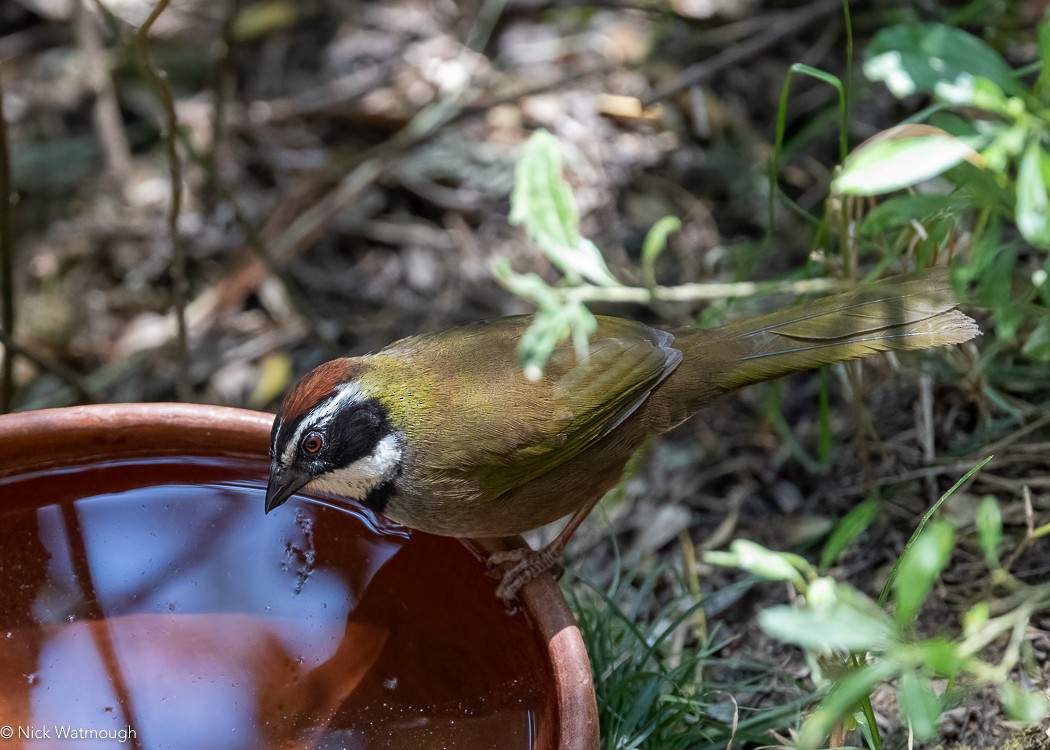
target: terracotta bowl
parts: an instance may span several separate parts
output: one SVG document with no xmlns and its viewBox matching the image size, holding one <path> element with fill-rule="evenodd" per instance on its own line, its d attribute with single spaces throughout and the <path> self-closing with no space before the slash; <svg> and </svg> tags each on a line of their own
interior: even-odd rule
<svg viewBox="0 0 1050 750">
<path fill-rule="evenodd" d="M 66 739 L 107 739 L 128 747 L 434 747 L 587 750 L 598 747 L 597 713 L 589 663 L 579 631 L 554 579 L 544 575 L 524 588 L 518 612 L 499 605 L 479 553 L 521 540 L 464 542 L 407 531 L 352 504 L 299 496 L 266 517 L 262 512 L 271 414 L 200 405 L 122 404 L 0 415 L 0 699 L 0 737 L 42 742 L 34 747 L 63 747 Z"/>
</svg>

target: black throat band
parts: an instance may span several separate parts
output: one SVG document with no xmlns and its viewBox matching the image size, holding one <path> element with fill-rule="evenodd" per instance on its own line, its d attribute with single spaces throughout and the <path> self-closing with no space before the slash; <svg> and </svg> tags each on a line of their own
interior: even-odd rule
<svg viewBox="0 0 1050 750">
<path fill-rule="evenodd" d="M 378 514 L 384 513 L 390 499 L 395 493 L 395 476 L 390 477 L 372 489 L 361 502 L 370 510 Z M 400 474 L 400 470 L 396 473 Z"/>
</svg>

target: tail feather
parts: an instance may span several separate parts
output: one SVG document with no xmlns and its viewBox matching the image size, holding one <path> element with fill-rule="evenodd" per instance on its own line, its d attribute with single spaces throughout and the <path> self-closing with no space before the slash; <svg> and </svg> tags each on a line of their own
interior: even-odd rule
<svg viewBox="0 0 1050 750">
<path fill-rule="evenodd" d="M 827 337 L 814 338 L 793 335 L 774 330 L 760 336 L 747 334 L 751 340 L 751 353 L 742 355 L 737 362 L 738 366 L 725 373 L 722 386 L 727 389 L 739 388 L 752 383 L 776 378 L 789 373 L 865 357 L 879 352 L 894 351 L 912 351 L 968 341 L 979 333 L 976 322 L 957 310 L 948 310 L 917 321 L 885 325 L 877 328 L 859 329 L 853 333 L 833 338 Z"/>
<path fill-rule="evenodd" d="M 980 333 L 975 321 L 956 309 L 957 300 L 951 290 L 947 269 L 934 269 L 921 273 L 895 277 L 839 295 L 803 304 L 797 307 L 712 330 L 683 329 L 675 331 L 675 346 L 683 349 L 684 361 L 667 384 L 668 395 L 680 398 L 691 412 L 721 393 L 791 373 L 868 356 L 877 352 L 917 350 L 965 342 Z"/>
</svg>

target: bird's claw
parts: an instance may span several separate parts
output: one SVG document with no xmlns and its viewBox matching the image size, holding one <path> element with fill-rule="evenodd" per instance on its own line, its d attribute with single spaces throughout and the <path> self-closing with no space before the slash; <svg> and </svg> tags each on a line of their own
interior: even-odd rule
<svg viewBox="0 0 1050 750">
<path fill-rule="evenodd" d="M 536 550 L 517 548 L 491 554 L 486 562 L 491 575 L 502 578 L 495 594 L 506 604 L 510 604 L 524 586 L 541 574 L 554 568 L 556 577 L 560 577 L 563 570 L 558 563 L 558 553 L 546 548 Z"/>
</svg>

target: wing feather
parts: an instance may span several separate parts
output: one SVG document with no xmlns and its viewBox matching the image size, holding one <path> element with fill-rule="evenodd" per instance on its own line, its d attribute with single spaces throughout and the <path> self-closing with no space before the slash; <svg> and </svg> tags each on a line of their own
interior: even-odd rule
<svg viewBox="0 0 1050 750">
<path fill-rule="evenodd" d="M 428 383 L 428 399 L 437 413 L 415 439 L 429 444 L 420 470 L 445 490 L 480 497 L 495 497 L 532 480 L 585 450 L 625 421 L 681 362 L 683 354 L 673 346 L 674 335 L 636 322 L 599 316 L 597 330 L 591 339 L 586 360 L 578 359 L 571 344 L 556 347 L 540 381 L 528 382 L 515 358 L 516 346 L 530 319 L 525 317 L 497 319 L 403 341 L 379 354 L 399 354 L 398 361 L 428 363 L 428 371 L 414 373 L 413 380 Z M 405 420 L 405 429 L 418 429 L 419 420 Z M 467 445 L 463 441 L 463 435 L 475 436 Z M 465 374 L 463 362 L 470 362 L 470 372 Z M 459 381 L 455 390 L 446 384 Z"/>
</svg>

